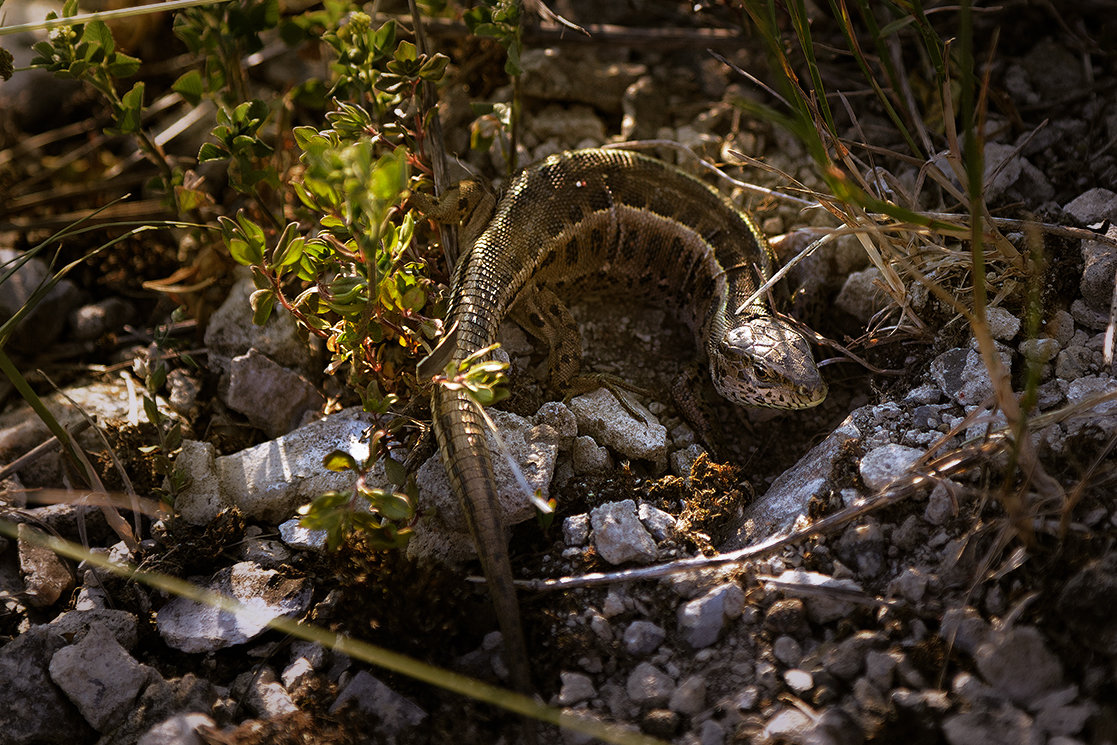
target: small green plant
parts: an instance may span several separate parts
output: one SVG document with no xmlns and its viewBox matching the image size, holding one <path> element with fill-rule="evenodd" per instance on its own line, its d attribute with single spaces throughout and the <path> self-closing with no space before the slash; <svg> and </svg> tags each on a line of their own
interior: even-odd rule
<svg viewBox="0 0 1117 745">
<path fill-rule="evenodd" d="M 389 445 L 395 441 L 394 426 L 376 429 L 370 436 L 368 457 L 360 463 L 348 452 L 336 449 L 324 457 L 323 464 L 328 470 L 355 474 L 354 488 L 345 492 L 334 491 L 325 493 L 300 510 L 302 526 L 308 529 L 327 531 L 327 548 L 334 551 L 353 531 L 361 531 L 371 548 L 394 549 L 405 547 L 412 534 L 410 523 L 414 520 L 417 489 L 414 480 L 406 471 L 403 465 L 389 456 Z M 370 476 L 376 462 L 382 463 L 386 478 L 395 488 L 381 488 L 370 484 Z"/>
<path fill-rule="evenodd" d="M 162 351 L 170 344 L 164 328 L 156 332 L 155 342 L 149 350 L 145 366 L 143 404 L 145 415 L 151 425 L 155 428 L 157 444 L 139 447 L 140 453 L 150 459 L 154 473 L 165 478 L 165 485 L 156 489 L 157 495 L 163 502 L 172 507 L 178 494 L 187 486 L 188 474 L 174 467 L 174 460 L 182 446 L 183 438 L 182 420 L 166 414 L 159 408 L 156 397 L 167 381 L 168 368 Z M 188 356 L 183 358 L 189 364 L 195 364 Z"/>
<path fill-rule="evenodd" d="M 165 179 L 170 181 L 172 172 L 161 149 L 143 129 L 141 123 L 145 89 L 144 81 L 138 81 L 122 93 L 118 87 L 120 79 L 134 77 L 140 68 L 140 60 L 117 50 L 111 31 L 102 20 L 93 20 L 83 24 L 61 26 L 51 30 L 49 40 L 36 43 L 33 48 L 36 54 L 30 66 L 53 72 L 60 77 L 77 79 L 85 82 L 102 95 L 112 108 L 114 125 L 108 132 L 134 135 L 143 151 L 160 169 Z M 75 17 L 78 12 L 78 0 L 67 0 L 62 7 L 62 18 Z M 47 14 L 48 21 L 58 18 L 58 14 L 52 11 Z"/>
<path fill-rule="evenodd" d="M 292 135 L 301 152 L 302 175 L 291 184 L 305 213 L 303 222 L 289 222 L 270 240 L 267 229 L 245 213 L 220 220 L 226 243 L 235 261 L 252 268 L 257 290 L 252 299 L 256 322 L 263 323 L 277 303 L 289 310 L 308 331 L 324 339 L 332 358 L 327 371 L 345 370 L 368 411 L 386 411 L 386 395 L 417 388 L 412 365 L 438 333 L 438 323 L 426 314 L 434 288 L 427 276 L 426 259 L 413 243 L 418 217 L 402 205 L 406 194 L 417 183 L 412 176 L 425 126 L 415 95 L 420 82 L 439 80 L 449 60 L 441 55 L 422 55 L 410 41 L 397 41 L 394 20 L 373 29 L 367 14 L 354 13 L 321 37 L 337 54 L 332 92 L 344 97 L 326 117 L 331 128 L 296 127 Z M 203 157 L 236 157 L 235 117 L 217 133 L 219 143 L 203 148 Z M 242 141 L 247 161 L 256 156 L 250 134 Z M 251 106 L 244 110 L 244 122 L 256 121 Z M 303 236 L 307 222 L 315 225 L 314 236 Z"/>
</svg>

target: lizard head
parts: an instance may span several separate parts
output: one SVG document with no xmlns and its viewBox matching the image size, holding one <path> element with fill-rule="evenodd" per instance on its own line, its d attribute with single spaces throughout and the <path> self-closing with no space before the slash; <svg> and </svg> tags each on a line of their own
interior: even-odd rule
<svg viewBox="0 0 1117 745">
<path fill-rule="evenodd" d="M 788 324 L 772 317 L 754 317 L 727 331 L 710 358 L 711 377 L 720 395 L 741 405 L 786 409 L 805 409 L 821 403 L 827 395 L 827 385 L 822 379 L 805 338 Z"/>
</svg>

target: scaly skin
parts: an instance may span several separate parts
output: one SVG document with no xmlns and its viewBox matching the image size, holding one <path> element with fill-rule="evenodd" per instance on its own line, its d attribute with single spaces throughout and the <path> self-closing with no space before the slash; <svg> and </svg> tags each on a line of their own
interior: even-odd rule
<svg viewBox="0 0 1117 745">
<path fill-rule="evenodd" d="M 793 329 L 773 316 L 762 298 L 736 315 L 735 311 L 772 272 L 772 256 L 754 222 L 708 185 L 660 161 L 623 150 L 585 150 L 558 154 L 522 172 L 511 183 L 487 227 L 467 251 L 455 270 L 446 325 L 457 330 L 448 343 L 453 349 L 436 351 L 441 360 L 457 363 L 494 342 L 500 323 L 519 299 L 608 290 L 659 296 L 682 312 L 708 358 L 715 387 L 724 396 L 743 405 L 796 409 L 816 405 L 827 393 L 805 340 Z M 529 667 L 487 442 L 481 417 L 465 393 L 436 386 L 431 404 L 434 429 L 452 486 L 466 513 L 500 623 L 512 682 L 523 691 L 531 691 Z"/>
</svg>

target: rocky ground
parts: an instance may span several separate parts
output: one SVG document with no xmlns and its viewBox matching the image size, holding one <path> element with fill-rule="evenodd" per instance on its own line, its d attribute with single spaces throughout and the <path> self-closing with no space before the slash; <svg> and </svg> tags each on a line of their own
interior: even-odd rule
<svg viewBox="0 0 1117 745">
<path fill-rule="evenodd" d="M 1020 277 L 991 275 L 989 329 L 1016 391 L 1025 390 L 1030 363 L 1038 378 L 1021 454 L 1007 445 L 1004 416 L 991 405 L 994 387 L 968 326 L 912 282 L 908 318 L 878 289 L 882 278 L 857 243 L 836 243 L 794 274 L 792 309 L 817 329 L 869 361 L 825 365 L 831 396 L 820 408 L 800 413 L 745 412 L 711 400 L 719 438 L 715 459 L 676 413 L 667 391 L 694 351 L 668 307 L 593 297 L 575 306 L 591 370 L 618 374 L 655 392 L 639 400 L 642 422 L 601 390 L 561 403 L 544 386 L 539 354 L 512 323 L 503 330 L 503 347 L 514 367 L 513 396 L 494 418 L 530 483 L 559 504 L 555 522 L 542 526 L 527 503 L 509 503 L 514 566 L 523 579 L 570 577 L 740 551 L 740 561 L 648 580 L 524 592 L 525 622 L 540 696 L 568 712 L 682 745 L 911 743 L 1068 745 L 1117 743 L 1117 492 L 1114 488 L 1117 370 L 1106 348 L 1117 264 L 1114 243 L 1047 236 L 1040 306 L 1029 303 Z M 0 743 L 201 743 L 518 742 L 521 724 L 511 715 L 267 629 L 271 618 L 298 618 L 496 683 L 505 672 L 488 600 L 468 583 L 472 548 L 436 458 L 418 469 L 422 512 L 406 556 L 371 552 L 356 542 L 333 554 L 295 520 L 299 506 L 352 478 L 320 467 L 323 454 L 340 446 L 359 455 L 369 416 L 352 407 L 321 416 L 344 397 L 287 315 L 253 327 L 247 278 L 233 278 L 181 346 L 198 366 L 174 358 L 158 405 L 188 433 L 176 465 L 190 477 L 172 518 L 142 520 L 139 546 L 129 551 L 92 506 L 27 504 L 26 488 L 64 489 L 70 478 L 56 449 L 5 470 L 4 518 L 20 527 L 0 544 Z M 985 22 L 1001 29 L 987 129 L 987 199 L 1000 215 L 1084 228 L 1117 241 L 1117 112 L 1112 19 L 1090 3 L 1055 23 L 1044 12 L 1017 7 Z M 812 188 L 821 185 L 801 145 L 730 105 L 756 88 L 687 40 L 676 45 L 568 44 L 525 51 L 523 163 L 569 148 L 627 139 L 673 139 L 709 159 L 736 162 L 733 151 L 757 155 Z M 95 418 L 80 440 L 102 467 L 108 488 L 147 496 L 159 483 L 136 449 L 153 439 L 141 401 L 143 373 L 159 352 L 152 331 L 168 313 L 119 275 L 109 288 L 88 272 L 64 283 L 7 343 L 29 369 L 62 370 L 61 390 L 44 396 L 66 427 Z M 98 555 L 167 573 L 241 600 L 252 610 L 234 614 L 61 557 L 31 540 L 33 527 L 84 543 Z M 749 206 L 786 252 L 810 240 L 796 229 L 835 225 L 829 215 L 754 197 Z M 49 439 L 47 428 L 9 392 L 0 423 L 0 461 L 8 463 Z M 468 103 L 485 84 L 469 80 L 442 92 L 449 151 L 467 152 Z M 48 269 L 35 259 L 0 286 L 5 314 L 12 314 Z M 592 21 L 637 26 L 724 23 L 721 15 L 660 19 L 646 8 Z M 30 240 L 18 210 L 8 209 L 0 241 L 9 259 Z M 745 41 L 721 50 L 746 69 L 763 70 L 761 55 Z M 504 158 L 496 151 L 469 156 L 484 173 L 500 174 Z M 867 112 L 851 139 L 884 131 L 884 121 Z M 583 735 L 543 728 L 542 742 L 586 743 Z M 912 185 L 921 164 L 891 165 L 897 183 Z M 1004 230 L 1021 254 L 1031 251 L 1029 231 Z M 777 188 L 787 183 L 753 168 L 738 175 Z M 110 444 L 134 482 L 122 485 L 105 447 Z M 969 281 L 964 274 L 939 278 L 961 297 Z M 834 78 L 851 73 L 849 61 L 834 58 Z"/>
</svg>

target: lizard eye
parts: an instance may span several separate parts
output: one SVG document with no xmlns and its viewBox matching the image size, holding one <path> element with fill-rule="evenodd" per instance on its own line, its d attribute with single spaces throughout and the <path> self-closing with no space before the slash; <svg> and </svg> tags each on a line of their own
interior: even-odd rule
<svg viewBox="0 0 1117 745">
<path fill-rule="evenodd" d="M 756 379 L 762 382 L 770 382 L 775 378 L 774 373 L 767 367 L 763 365 L 757 365 L 754 370 Z"/>
</svg>

